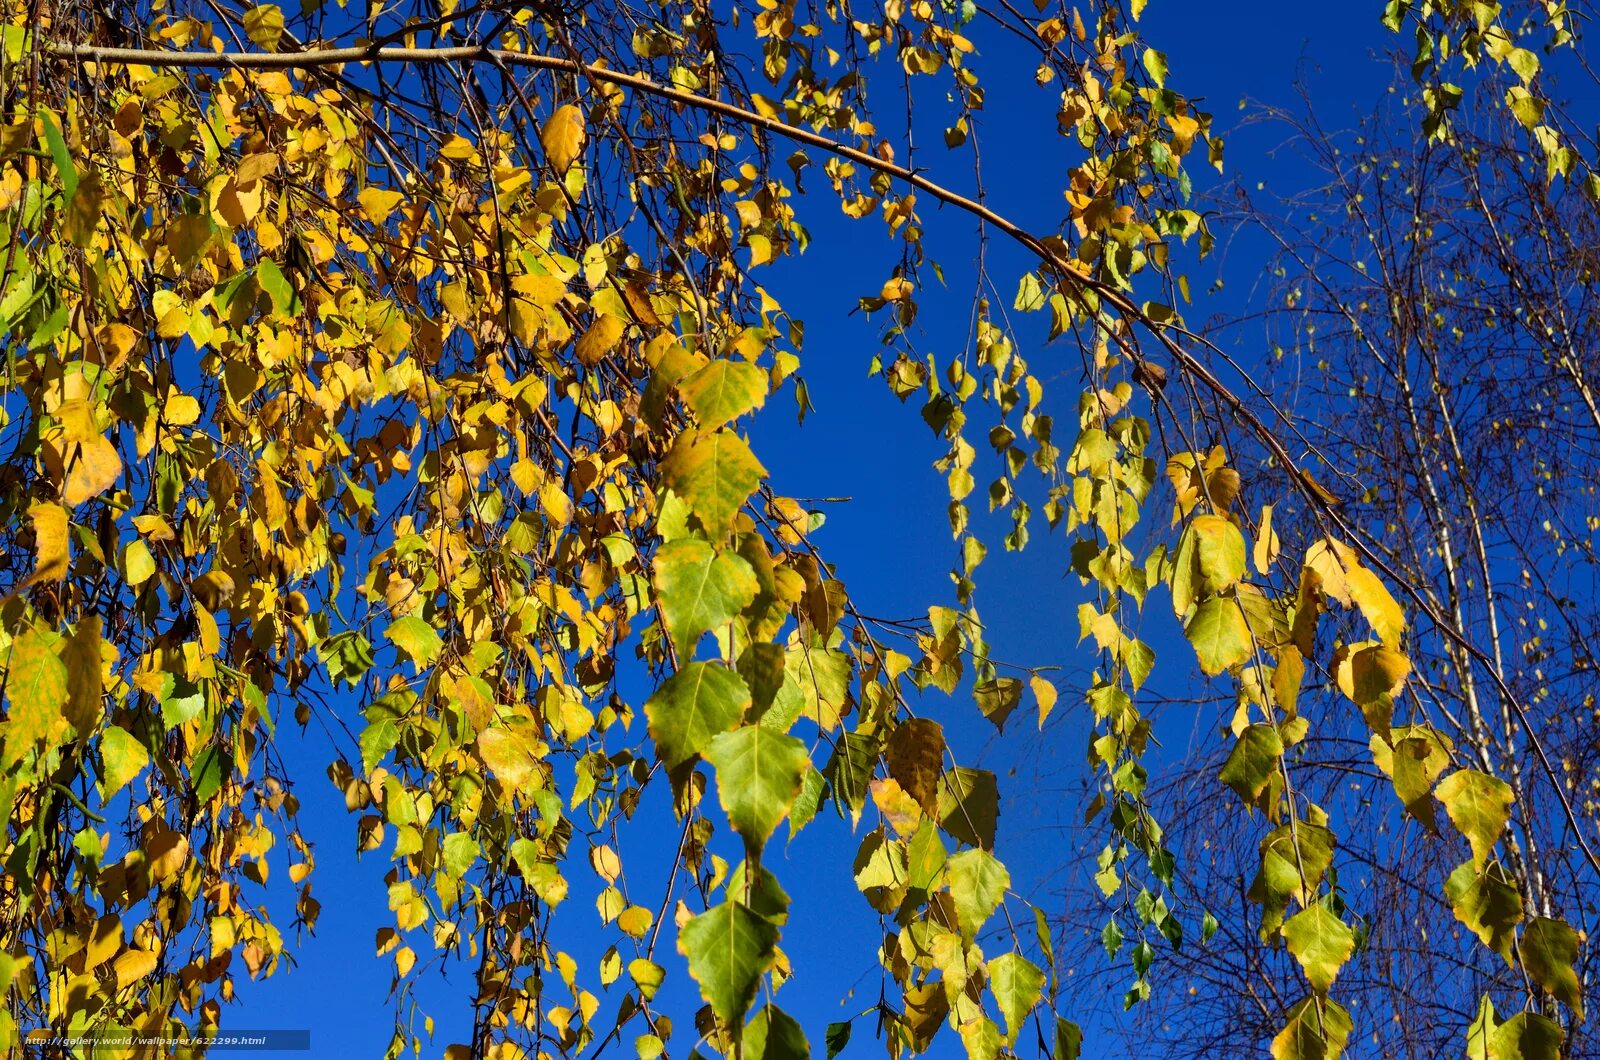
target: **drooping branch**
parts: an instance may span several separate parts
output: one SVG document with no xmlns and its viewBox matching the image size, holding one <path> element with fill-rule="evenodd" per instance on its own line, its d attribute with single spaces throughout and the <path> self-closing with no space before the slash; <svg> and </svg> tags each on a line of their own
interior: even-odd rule
<svg viewBox="0 0 1600 1060">
<path fill-rule="evenodd" d="M 473 45 L 424 48 L 364 46 L 283 52 L 210 52 L 106 47 L 60 42 L 42 42 L 40 53 L 80 64 L 141 65 L 166 69 L 310 69 L 356 63 L 402 63 L 422 65 L 486 64 L 566 73 L 651 95 L 687 107 L 699 109 L 825 152 L 906 184 L 993 227 L 1036 255 L 1060 281 L 1072 286 L 1087 305 L 1104 305 L 1153 336 L 1175 365 L 1199 383 L 1263 445 L 1313 510 L 1350 541 L 1362 558 L 1403 589 L 1417 608 L 1450 640 L 1483 665 L 1523 728 L 1590 868 L 1600 877 L 1600 860 L 1586 840 L 1559 776 L 1526 710 L 1492 659 L 1359 535 L 1295 459 L 1277 433 L 1180 341 L 1178 336 L 1195 337 L 1180 326 L 1157 320 L 1115 286 L 1083 273 L 1075 262 L 1051 245 L 1060 241 L 1039 237 L 983 203 L 952 190 L 914 170 L 746 107 L 654 82 L 648 78 L 573 59 Z M 1145 362 L 1139 351 L 1124 344 L 1124 349 L 1137 368 Z"/>
</svg>

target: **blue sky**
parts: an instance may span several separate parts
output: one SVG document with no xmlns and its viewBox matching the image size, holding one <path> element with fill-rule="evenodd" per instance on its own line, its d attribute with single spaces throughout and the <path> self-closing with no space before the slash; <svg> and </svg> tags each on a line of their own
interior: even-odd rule
<svg viewBox="0 0 1600 1060">
<path fill-rule="evenodd" d="M 850 311 L 859 295 L 877 290 L 898 259 L 893 244 L 839 215 L 825 193 L 800 206 L 813 240 L 804 260 L 783 265 L 766 280 L 787 308 L 807 323 L 804 371 L 817 410 L 798 426 L 789 390 L 775 397 L 753 428 L 754 443 L 781 494 L 852 497 L 848 504 L 830 505 L 819 543 L 867 614 L 905 618 L 952 601 L 945 486 L 929 465 L 943 453 L 910 404 L 902 406 L 865 368 L 878 347 L 875 327 Z M 977 599 L 997 658 L 1032 665 L 1060 665 L 1058 720 L 1041 736 L 1020 710 L 1001 738 L 962 695 L 923 704 L 945 726 L 961 760 L 999 773 L 1004 801 L 998 845 L 1018 891 L 1052 910 L 1077 852 L 1085 721 L 1074 706 L 1082 677 L 1075 612 L 1082 591 L 1066 571 L 1065 545 L 1036 516 L 1033 543 L 1021 556 L 993 547 L 980 573 Z M 1150 42 L 1170 56 L 1170 84 L 1206 103 L 1224 132 L 1239 122 L 1241 98 L 1292 106 L 1298 77 L 1332 124 L 1376 104 L 1389 84 L 1387 63 L 1376 55 L 1395 41 L 1380 25 L 1378 0 L 1339 5 L 1151 0 L 1143 26 Z M 300 946 L 297 970 L 240 989 L 240 1003 L 225 1020 L 237 1028 L 311 1028 L 315 1056 L 378 1056 L 391 1034 L 390 961 L 372 958 L 374 931 L 388 920 L 382 899 L 386 852 L 354 859 L 354 819 L 324 775 L 327 747 L 316 727 L 303 739 L 292 725 L 280 725 L 280 744 L 302 773 L 303 820 L 316 847 L 315 891 L 324 906 L 317 935 Z M 772 848 L 767 859 L 795 902 L 783 942 L 796 974 L 775 1000 L 802 1023 L 820 1057 L 823 1027 L 869 1008 L 878 997 L 877 921 L 849 878 L 856 837 L 828 811 L 786 849 Z M 998 209 L 1039 230 L 1052 228 L 1061 214 L 1067 154 L 1053 133 L 1049 97 L 1030 84 L 1033 64 L 992 38 L 978 62 L 991 96 L 980 127 L 989 195 Z M 966 335 L 973 239 L 967 219 L 923 201 L 922 212 L 951 288 L 949 298 L 925 298 L 917 340 L 921 349 L 947 355 Z M 1240 310 L 1265 262 L 1265 247 L 1243 237 L 1191 276 L 1196 319 Z M 1288 191 L 1310 178 L 1288 157 L 1271 153 L 1282 133 L 1256 125 L 1228 137 L 1228 174 Z M 1043 346 L 1043 323 L 1022 322 L 1023 356 L 1054 389 L 1059 423 L 1071 424 L 1078 360 L 1073 349 Z M 421 989 L 438 1024 L 429 1056 L 468 1034 L 470 971 L 459 964 Z M 573 892 L 559 919 L 591 989 L 597 989 L 592 899 L 598 887 L 574 847 Z M 659 798 L 645 806 L 634 830 L 667 838 L 623 849 L 624 862 L 639 884 L 662 879 L 676 829 Z M 677 1022 L 673 1056 L 687 1055 L 697 1001 L 679 958 L 668 954 L 663 1007 Z M 1161 631 L 1153 638 L 1175 688 L 1193 676 L 1191 664 Z M 1029 265 L 1024 256 L 996 242 L 989 268 L 1009 284 Z M 871 1019 L 862 1019 L 845 1057 L 878 1055 Z M 1209 738 L 1217 719 L 1195 717 L 1193 731 L 1170 734 L 1180 741 Z M 1107 1003 L 1091 1004 L 1089 1056 L 1094 1053 Z M 1230 336 L 1248 364 L 1265 336 Z M 1220 264 L 1226 284 L 1219 295 L 1203 295 Z M 960 1052 L 953 1036 L 936 1048 L 939 1056 Z M 613 1011 L 620 989 L 602 998 L 602 1013 Z M 606 1054 L 631 1056 L 632 1025 L 623 1046 Z M 965 161 L 948 178 L 961 190 Z M 937 127 L 918 141 L 937 144 Z"/>
</svg>

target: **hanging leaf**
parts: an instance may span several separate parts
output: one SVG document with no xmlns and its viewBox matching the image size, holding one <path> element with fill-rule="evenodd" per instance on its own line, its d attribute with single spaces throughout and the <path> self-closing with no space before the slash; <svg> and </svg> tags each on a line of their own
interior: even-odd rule
<svg viewBox="0 0 1600 1060">
<path fill-rule="evenodd" d="M 1026 1018 L 1040 1000 L 1044 983 L 1044 974 L 1038 967 L 1018 953 L 1010 952 L 992 959 L 987 964 L 989 986 L 1006 1021 L 1006 1045 L 1014 1045 Z"/>
<path fill-rule="evenodd" d="M 723 358 L 711 361 L 679 384 L 679 390 L 689 408 L 693 411 L 702 430 L 716 430 L 764 404 L 767 392 L 767 375 L 752 363 Z"/>
<path fill-rule="evenodd" d="M 985 849 L 969 849 L 951 856 L 945 865 L 951 897 L 954 903 L 962 934 L 969 939 L 975 938 L 983 925 L 1000 905 L 1011 882 L 1008 869 Z"/>
<path fill-rule="evenodd" d="M 587 134 L 582 111 L 575 105 L 567 104 L 558 108 L 545 123 L 540 133 L 540 143 L 553 170 L 558 174 L 564 174 L 580 156 Z"/>
<path fill-rule="evenodd" d="M 1229 597 L 1211 597 L 1201 603 L 1185 626 L 1184 632 L 1194 649 L 1202 671 L 1209 676 L 1215 676 L 1247 660 L 1253 651 L 1250 630 L 1237 600 Z"/>
<path fill-rule="evenodd" d="M 1220 780 L 1234 790 L 1247 805 L 1253 805 L 1266 789 L 1284 751 L 1282 740 L 1274 726 L 1263 724 L 1252 724 L 1239 733 L 1237 740 L 1219 776 Z"/>
<path fill-rule="evenodd" d="M 749 689 L 741 676 L 716 662 L 691 662 L 662 684 L 644 705 L 650 732 L 662 761 L 672 769 L 704 752 L 713 737 L 726 732 L 739 723 L 751 701 Z"/>
<path fill-rule="evenodd" d="M 718 798 L 733 828 L 755 849 L 761 848 L 788 813 L 801 789 L 803 776 L 810 767 L 810 760 L 804 744 L 794 737 L 774 732 L 761 725 L 745 725 L 736 730 L 711 737 L 704 750 L 704 755 L 716 768 Z"/>
<path fill-rule="evenodd" d="M 744 1060 L 809 1060 L 809 1045 L 799 1024 L 775 1005 L 767 1004 L 761 1008 L 745 1027 L 742 1044 Z"/>
<path fill-rule="evenodd" d="M 1524 910 L 1520 893 L 1499 864 L 1491 861 L 1478 870 L 1472 860 L 1457 867 L 1446 881 L 1445 892 L 1455 917 L 1478 937 L 1484 945 L 1502 956 L 1509 967 L 1512 963 L 1512 948 L 1515 941 L 1515 928 L 1523 920 Z"/>
<path fill-rule="evenodd" d="M 1273 1060 L 1335 1060 L 1342 1055 L 1353 1028 L 1353 1023 L 1347 1010 L 1331 1000 L 1318 997 L 1308 997 L 1299 1002 L 1290 1012 L 1287 1024 L 1272 1041 L 1271 1050 Z"/>
<path fill-rule="evenodd" d="M 753 601 L 759 588 L 756 577 L 748 562 L 731 551 L 718 552 L 706 541 L 690 538 L 663 545 L 655 559 L 655 578 L 660 606 L 680 659 L 686 661 L 692 657 L 694 645 L 705 632 L 724 626 Z"/>
<path fill-rule="evenodd" d="M 1513 794 L 1510 786 L 1498 778 L 1470 769 L 1462 769 L 1443 779 L 1438 785 L 1435 792 L 1457 829 L 1469 840 L 1473 853 L 1473 864 L 1481 868 L 1488 859 L 1510 819 Z"/>
<path fill-rule="evenodd" d="M 690 972 L 699 985 L 701 994 L 724 1023 L 741 1026 L 744 1014 L 756 996 L 761 976 L 771 964 L 778 935 L 777 927 L 738 902 L 726 901 L 683 924 L 678 937 L 678 949 L 688 960 Z"/>
<path fill-rule="evenodd" d="M 1326 995 L 1342 966 L 1349 958 L 1355 947 L 1355 933 L 1323 902 L 1316 902 L 1285 922 L 1283 933 L 1288 949 L 1300 964 L 1308 981 L 1318 993 Z"/>
<path fill-rule="evenodd" d="M 1579 950 L 1579 941 L 1576 931 L 1562 920 L 1535 916 L 1528 921 L 1518 942 L 1517 951 L 1523 966 L 1535 982 L 1573 1011 L 1578 1020 L 1582 1021 L 1584 1012 L 1583 991 L 1575 971 Z"/>
<path fill-rule="evenodd" d="M 663 481 L 672 491 L 685 500 L 709 533 L 720 536 L 729 529 L 737 512 L 758 487 L 766 472 L 751 452 L 746 442 L 728 430 L 720 430 L 707 434 L 690 433 L 682 435 L 661 465 Z"/>
</svg>

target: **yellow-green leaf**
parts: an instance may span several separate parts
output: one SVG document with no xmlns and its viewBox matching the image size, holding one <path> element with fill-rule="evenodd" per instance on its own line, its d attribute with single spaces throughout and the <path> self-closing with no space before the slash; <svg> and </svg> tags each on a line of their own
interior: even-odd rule
<svg viewBox="0 0 1600 1060">
<path fill-rule="evenodd" d="M 1285 922 L 1283 933 L 1288 949 L 1300 964 L 1309 983 L 1321 994 L 1328 991 L 1342 966 L 1354 950 L 1355 936 L 1349 927 L 1329 909 L 1326 901 L 1318 901 Z"/>
<path fill-rule="evenodd" d="M 663 763 L 673 768 L 703 752 L 712 739 L 737 725 L 751 702 L 750 689 L 739 674 L 716 662 L 691 662 L 662 684 L 644 705 L 650 732 Z"/>
<path fill-rule="evenodd" d="M 773 923 L 740 903 L 729 900 L 690 920 L 678 932 L 678 949 L 688 960 L 690 973 L 699 985 L 701 994 L 718 1017 L 726 1023 L 738 1025 L 755 998 L 762 975 L 771 964 L 779 931 Z"/>
<path fill-rule="evenodd" d="M 116 725 L 110 725 L 101 734 L 99 749 L 103 768 L 100 779 L 100 794 L 103 802 L 108 802 L 149 765 L 149 754 L 144 745 L 128 731 Z"/>
<path fill-rule="evenodd" d="M 5 732 L 6 760 L 14 762 L 36 744 L 43 742 L 56 743 L 66 733 L 63 712 L 68 700 L 68 676 L 66 667 L 57 653 L 56 635 L 36 629 L 29 629 L 14 640 L 7 661 L 6 692 L 9 703 Z"/>
<path fill-rule="evenodd" d="M 1584 1010 L 1582 988 L 1574 969 L 1579 952 L 1579 941 L 1576 931 L 1563 920 L 1535 916 L 1526 924 L 1517 948 L 1523 967 L 1541 987 L 1573 1011 L 1578 1020 L 1582 1021 Z"/>
<path fill-rule="evenodd" d="M 1247 660 L 1252 652 L 1251 632 L 1238 602 L 1229 597 L 1211 597 L 1200 604 L 1185 626 L 1184 632 L 1194 649 L 1202 671 L 1209 676 L 1215 676 Z"/>
<path fill-rule="evenodd" d="M 1272 1060 L 1335 1060 L 1342 1055 L 1353 1028 L 1353 1023 L 1347 1010 L 1330 999 L 1306 997 L 1290 1011 L 1288 1022 L 1271 1043 Z"/>
<path fill-rule="evenodd" d="M 744 440 L 729 430 L 719 430 L 712 433 L 687 433 L 680 436 L 660 467 L 665 485 L 686 502 L 709 533 L 719 535 L 728 530 L 737 512 L 758 487 L 766 472 Z"/>
<path fill-rule="evenodd" d="M 786 815 L 800 791 L 803 776 L 811 764 L 804 743 L 793 737 L 775 732 L 761 725 L 745 725 L 733 731 L 713 736 L 705 747 L 704 755 L 715 766 L 718 798 L 732 826 L 754 849 L 762 847 Z"/>
<path fill-rule="evenodd" d="M 662 546 L 654 561 L 654 573 L 659 605 L 681 662 L 692 657 L 695 644 L 706 631 L 724 626 L 752 602 L 759 588 L 755 574 L 749 563 L 731 550 L 718 551 L 705 540 L 686 538 Z"/>
<path fill-rule="evenodd" d="M 1444 805 L 1451 820 L 1471 845 L 1474 865 L 1481 867 L 1487 860 L 1510 818 L 1513 795 L 1510 786 L 1500 779 L 1472 769 L 1462 769 L 1448 776 L 1438 784 L 1435 794 Z"/>
<path fill-rule="evenodd" d="M 679 390 L 703 430 L 713 430 L 727 424 L 764 403 L 767 389 L 766 373 L 753 364 L 741 360 L 719 359 L 709 362 L 680 384 Z"/>
</svg>

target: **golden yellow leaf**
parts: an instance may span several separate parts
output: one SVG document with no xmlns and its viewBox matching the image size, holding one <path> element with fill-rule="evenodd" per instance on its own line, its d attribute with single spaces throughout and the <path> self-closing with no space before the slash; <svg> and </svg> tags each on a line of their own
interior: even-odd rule
<svg viewBox="0 0 1600 1060">
<path fill-rule="evenodd" d="M 164 831 L 157 834 L 150 839 L 146 848 L 149 878 L 153 884 L 163 884 L 174 878 L 183 869 L 188 857 L 190 844 L 186 836 L 176 831 Z"/>
<path fill-rule="evenodd" d="M 101 917 L 94 926 L 84 950 L 83 968 L 86 973 L 92 971 L 111 958 L 123 947 L 123 927 L 120 917 L 113 913 Z"/>
<path fill-rule="evenodd" d="M 614 315 L 601 312 L 590 327 L 576 343 L 575 352 L 580 362 L 588 367 L 598 363 L 616 347 L 626 327 L 625 321 Z"/>
<path fill-rule="evenodd" d="M 363 214 L 374 224 L 382 224 L 404 197 L 401 192 L 369 187 L 360 192 L 358 199 Z"/>
<path fill-rule="evenodd" d="M 152 973 L 158 964 L 157 954 L 151 951 L 140 949 L 133 949 L 125 952 L 115 959 L 113 966 L 117 984 L 119 989 L 124 988 Z"/>
<path fill-rule="evenodd" d="M 576 105 L 568 104 L 557 109 L 543 127 L 540 134 L 540 141 L 551 167 L 559 174 L 564 173 L 581 154 L 586 135 L 583 114 Z"/>
<path fill-rule="evenodd" d="M 29 584 L 43 580 L 60 580 L 67 575 L 69 560 L 69 528 L 67 511 L 62 506 L 48 503 L 36 503 L 29 508 L 29 517 L 35 533 L 35 570 L 28 580 Z"/>
<path fill-rule="evenodd" d="M 100 494 L 115 484 L 122 472 L 122 463 L 115 446 L 99 431 L 92 408 L 87 400 L 76 399 L 63 403 L 57 413 L 61 426 L 60 440 L 53 446 L 60 467 L 51 469 L 60 477 L 63 500 L 70 506 L 76 506 Z"/>
</svg>

